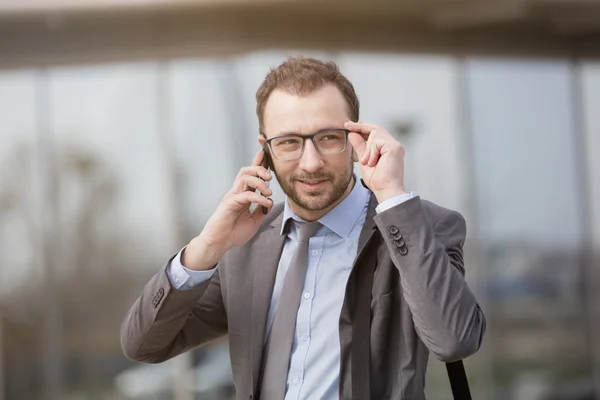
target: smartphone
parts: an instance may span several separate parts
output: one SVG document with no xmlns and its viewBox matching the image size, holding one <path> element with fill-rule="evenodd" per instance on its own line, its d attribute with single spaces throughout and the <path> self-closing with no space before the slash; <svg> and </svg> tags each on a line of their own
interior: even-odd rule
<svg viewBox="0 0 600 400">
<path fill-rule="evenodd" d="M 263 159 L 261 163 L 261 166 L 268 170 L 269 170 L 269 161 L 268 157 L 269 157 L 268 153 L 266 152 L 264 148 L 263 149 Z M 262 212 L 265 216 L 268 212 L 268 208 L 266 206 L 262 206 Z M 270 181 L 265 181 L 267 187 L 270 187 L 269 182 Z"/>
</svg>

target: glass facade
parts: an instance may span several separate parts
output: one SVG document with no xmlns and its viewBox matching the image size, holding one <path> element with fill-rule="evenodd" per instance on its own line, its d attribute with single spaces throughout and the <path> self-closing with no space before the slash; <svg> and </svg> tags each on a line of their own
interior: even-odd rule
<svg viewBox="0 0 600 400">
<path fill-rule="evenodd" d="M 177 362 L 146 366 L 127 361 L 121 353 L 118 335 L 121 319 L 148 279 L 177 251 L 200 231 L 241 167 L 259 150 L 254 93 L 267 72 L 293 52 L 254 52 L 233 58 L 195 58 L 0 71 L 0 335 L 1 339 L 0 368 L 6 399 L 41 399 L 53 386 L 66 399 L 173 399 L 173 386 L 185 384 L 175 372 Z M 594 154 L 600 150 L 600 67 L 597 63 L 568 61 L 386 54 L 302 52 L 333 59 L 354 84 L 361 102 L 361 120 L 383 125 L 406 145 L 406 185 L 424 198 L 461 212 L 467 220 L 469 234 L 466 249 L 467 280 L 482 304 L 489 326 L 481 351 L 465 362 L 475 399 L 585 399 L 599 379 L 598 317 L 600 213 L 592 206 L 600 201 L 600 165 Z M 227 398 L 232 392 L 226 344 L 216 343 L 192 353 L 194 398 Z M 452 398 L 443 365 L 431 358 L 426 392 L 433 399 Z M 274 201 L 284 200 L 282 191 L 273 183 Z"/>
</svg>

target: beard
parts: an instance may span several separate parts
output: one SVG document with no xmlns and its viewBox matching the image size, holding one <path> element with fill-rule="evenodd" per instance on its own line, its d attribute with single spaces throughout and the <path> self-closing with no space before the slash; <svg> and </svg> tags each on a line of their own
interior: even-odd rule
<svg viewBox="0 0 600 400">
<path fill-rule="evenodd" d="M 353 163 L 351 159 L 347 170 L 342 174 L 338 174 L 328 173 L 324 171 L 311 174 L 304 173 L 287 176 L 281 176 L 273 169 L 282 190 L 290 200 L 302 208 L 309 211 L 318 211 L 323 210 L 335 203 L 343 196 L 351 182 L 353 177 Z M 322 189 L 305 192 L 298 189 L 299 181 L 327 181 L 325 187 Z"/>
</svg>

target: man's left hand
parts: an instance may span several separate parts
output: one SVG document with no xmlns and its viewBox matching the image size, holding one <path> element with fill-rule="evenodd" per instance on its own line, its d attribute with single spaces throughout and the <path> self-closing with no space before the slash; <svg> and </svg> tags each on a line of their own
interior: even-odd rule
<svg viewBox="0 0 600 400">
<path fill-rule="evenodd" d="M 345 123 L 345 128 L 350 130 L 349 140 L 357 154 L 362 177 L 367 186 L 375 195 L 379 203 L 395 196 L 405 194 L 404 187 L 404 158 L 405 150 L 401 143 L 395 139 L 388 131 L 378 125 L 350 121 Z"/>
</svg>

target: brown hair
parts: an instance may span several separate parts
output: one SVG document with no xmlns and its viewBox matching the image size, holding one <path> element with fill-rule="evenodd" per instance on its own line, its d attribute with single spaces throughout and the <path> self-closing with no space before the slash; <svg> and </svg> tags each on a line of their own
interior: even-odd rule
<svg viewBox="0 0 600 400">
<path fill-rule="evenodd" d="M 312 58 L 300 56 L 289 57 L 289 58 L 277 67 L 271 69 L 258 89 L 256 95 L 257 106 L 256 111 L 259 121 L 260 132 L 264 132 L 263 121 L 265 106 L 269 97 L 274 90 L 279 89 L 291 94 L 301 96 L 307 95 L 327 84 L 333 84 L 339 89 L 348 103 L 351 120 L 358 121 L 359 115 L 359 102 L 352 83 L 341 73 L 337 64 L 331 61 L 325 62 Z"/>
</svg>

